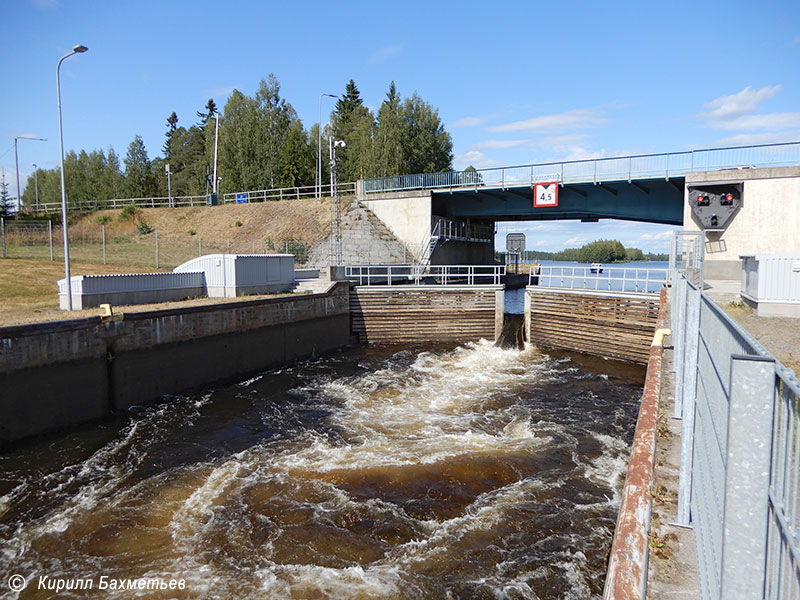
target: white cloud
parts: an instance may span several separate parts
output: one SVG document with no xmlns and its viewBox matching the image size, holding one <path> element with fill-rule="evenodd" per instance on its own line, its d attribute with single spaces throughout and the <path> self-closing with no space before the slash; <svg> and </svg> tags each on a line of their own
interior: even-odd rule
<svg viewBox="0 0 800 600">
<path fill-rule="evenodd" d="M 542 133 L 564 131 L 562 130 L 589 128 L 597 126 L 606 121 L 596 109 L 577 109 L 552 115 L 546 115 L 500 125 L 489 127 L 488 131 L 499 132 L 511 132 L 524 131 Z"/>
<path fill-rule="evenodd" d="M 742 146 L 768 144 L 773 144 L 800 140 L 800 131 L 792 131 L 788 132 L 774 132 L 754 133 L 740 134 L 723 138 L 714 142 L 714 146 Z"/>
<path fill-rule="evenodd" d="M 403 49 L 403 45 L 392 45 L 388 46 L 384 46 L 373 53 L 368 60 L 369 64 L 375 64 L 383 62 L 401 53 Z"/>
<path fill-rule="evenodd" d="M 712 128 L 726 130 L 743 130 L 747 131 L 764 130 L 784 130 L 790 128 L 800 127 L 800 112 L 789 112 L 785 113 L 756 114 L 742 115 L 733 118 L 720 120 L 714 120 L 709 123 Z"/>
<path fill-rule="evenodd" d="M 456 154 L 454 157 L 454 168 L 457 170 L 461 170 L 471 165 L 476 168 L 490 168 L 500 166 L 502 166 L 503 162 L 487 158 L 483 153 L 479 151 L 472 150 L 462 154 Z"/>
<path fill-rule="evenodd" d="M 211 97 L 217 97 L 222 96 L 226 97 L 230 95 L 238 86 L 222 86 L 214 88 L 207 89 L 205 93 Z"/>
<path fill-rule="evenodd" d="M 581 245 L 586 244 L 589 240 L 588 238 L 581 236 L 576 236 L 568 239 L 564 241 L 565 247 L 572 245 Z"/>
<path fill-rule="evenodd" d="M 470 150 L 474 150 L 478 151 L 504 149 L 519 146 L 529 141 L 527 140 L 488 140 L 476 143 L 470 146 Z"/>
<path fill-rule="evenodd" d="M 660 233 L 655 234 L 645 233 L 640 236 L 638 241 L 650 241 L 669 240 L 672 238 L 673 234 L 672 230 L 668 230 Z"/>
<path fill-rule="evenodd" d="M 452 123 L 448 124 L 448 128 L 453 129 L 472 127 L 475 127 L 483 124 L 489 117 L 475 116 L 469 116 L 458 120 Z"/>
<path fill-rule="evenodd" d="M 782 85 L 774 85 L 755 90 L 748 86 L 733 95 L 722 96 L 704 104 L 705 111 L 704 116 L 713 120 L 726 120 L 750 113 L 756 110 L 761 103 L 773 97 L 782 89 Z"/>
</svg>

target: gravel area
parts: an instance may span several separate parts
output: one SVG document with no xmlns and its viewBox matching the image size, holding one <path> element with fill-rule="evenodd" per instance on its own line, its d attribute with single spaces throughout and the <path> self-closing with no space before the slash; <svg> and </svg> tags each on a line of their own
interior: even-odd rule
<svg viewBox="0 0 800 600">
<path fill-rule="evenodd" d="M 723 306 L 726 312 L 732 317 L 782 363 L 796 372 L 800 372 L 800 319 L 783 317 L 757 317 L 750 308 L 739 303 L 730 303 Z"/>
</svg>

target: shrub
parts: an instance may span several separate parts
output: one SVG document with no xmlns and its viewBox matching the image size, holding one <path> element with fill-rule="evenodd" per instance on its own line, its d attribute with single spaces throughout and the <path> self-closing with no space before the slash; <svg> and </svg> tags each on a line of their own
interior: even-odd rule
<svg viewBox="0 0 800 600">
<path fill-rule="evenodd" d="M 240 227 L 242 226 L 242 222 L 240 221 L 236 221 L 235 225 L 236 227 Z"/>
<path fill-rule="evenodd" d="M 109 223 L 113 219 L 108 215 L 98 215 L 95 219 L 96 223 L 100 225 L 104 225 Z"/>
<path fill-rule="evenodd" d="M 137 231 L 143 235 L 151 233 L 154 230 L 149 226 L 143 218 L 137 224 Z"/>
<path fill-rule="evenodd" d="M 190 229 L 188 232 L 189 235 L 192 236 L 196 235 L 196 231 L 194 229 Z"/>
<path fill-rule="evenodd" d="M 134 203 L 130 203 L 123 208 L 120 213 L 119 220 L 126 220 L 131 218 L 138 214 L 140 210 Z"/>
<path fill-rule="evenodd" d="M 177 222 L 183 221 L 185 219 L 185 215 L 179 215 L 177 218 Z"/>
</svg>

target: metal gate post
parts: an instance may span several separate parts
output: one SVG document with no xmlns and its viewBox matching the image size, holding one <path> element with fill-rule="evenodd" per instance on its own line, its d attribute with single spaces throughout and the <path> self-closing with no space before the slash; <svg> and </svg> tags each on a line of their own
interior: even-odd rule
<svg viewBox="0 0 800 600">
<path fill-rule="evenodd" d="M 768 499 L 772 428 L 775 387 L 775 363 L 773 358 L 756 356 L 732 355 L 731 367 L 723 529 L 721 569 L 721 598 L 761 598 L 764 592 L 769 500 Z"/>
<path fill-rule="evenodd" d="M 691 288 L 684 279 L 682 283 L 687 287 L 686 303 L 686 313 L 684 343 L 685 350 L 683 356 L 683 379 L 676 384 L 681 387 L 682 407 L 681 413 L 676 415 L 682 418 L 678 506 L 676 520 L 677 525 L 690 526 L 691 489 L 694 447 L 694 425 L 697 378 L 701 294 L 700 290 Z"/>
</svg>

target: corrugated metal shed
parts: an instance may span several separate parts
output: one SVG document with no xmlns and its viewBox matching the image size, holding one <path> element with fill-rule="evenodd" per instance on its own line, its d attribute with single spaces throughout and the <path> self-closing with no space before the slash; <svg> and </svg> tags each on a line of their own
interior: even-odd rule
<svg viewBox="0 0 800 600">
<path fill-rule="evenodd" d="M 743 263 L 740 295 L 756 307 L 758 316 L 800 316 L 800 254 L 757 254 L 740 256 Z"/>
<path fill-rule="evenodd" d="M 294 255 L 288 254 L 211 254 L 193 259 L 175 268 L 175 273 L 199 271 L 205 274 L 209 297 L 236 297 L 240 295 L 289 291 L 295 283 L 294 274 Z"/>
</svg>

